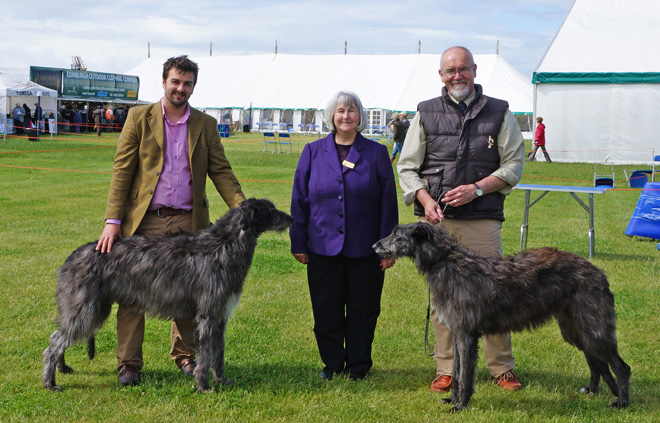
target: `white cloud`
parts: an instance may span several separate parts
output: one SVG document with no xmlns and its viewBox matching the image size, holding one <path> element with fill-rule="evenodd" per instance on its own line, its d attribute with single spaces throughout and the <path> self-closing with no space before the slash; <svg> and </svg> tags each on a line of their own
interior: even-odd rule
<svg viewBox="0 0 660 423">
<path fill-rule="evenodd" d="M 199 0 L 186 2 L 118 0 L 106 3 L 72 0 L 63 5 L 53 1 L 35 0 L 28 3 L 31 10 L 39 11 L 38 17 L 19 8 L 5 8 L 0 18 L 3 35 L 0 39 L 0 49 L 3 53 L 0 66 L 28 68 L 33 65 L 69 68 L 72 56 L 81 56 L 90 70 L 122 73 L 147 59 L 147 43 L 151 44 L 151 53 L 158 56 L 184 54 L 200 57 L 209 54 L 209 46 L 212 42 L 214 54 L 260 54 L 273 52 L 276 39 L 281 53 L 300 54 L 341 54 L 346 40 L 349 54 L 411 54 L 417 52 L 417 42 L 421 41 L 423 53 L 439 53 L 449 46 L 457 44 L 465 45 L 476 53 L 494 53 L 496 41 L 500 39 L 500 52 L 512 65 L 530 76 L 571 7 L 573 0 L 513 0 L 503 3 L 480 0 L 466 2 L 421 0 L 388 3 L 369 0 L 306 1 L 302 0 L 275 1 L 255 0 L 248 2 Z"/>
</svg>

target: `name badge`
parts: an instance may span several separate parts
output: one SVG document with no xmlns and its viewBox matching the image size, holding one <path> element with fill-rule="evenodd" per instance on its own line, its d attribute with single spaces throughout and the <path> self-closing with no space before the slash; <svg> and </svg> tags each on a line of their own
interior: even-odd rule
<svg viewBox="0 0 660 423">
<path fill-rule="evenodd" d="M 342 163 L 342 165 L 350 169 L 353 169 L 355 166 L 355 164 L 346 160 L 345 159 Z"/>
</svg>

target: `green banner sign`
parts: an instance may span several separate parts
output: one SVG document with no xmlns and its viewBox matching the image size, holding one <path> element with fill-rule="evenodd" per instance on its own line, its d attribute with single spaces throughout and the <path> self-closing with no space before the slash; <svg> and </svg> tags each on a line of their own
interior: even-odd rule
<svg viewBox="0 0 660 423">
<path fill-rule="evenodd" d="M 139 85 L 139 78 L 136 76 L 75 70 L 70 70 L 62 69 L 62 95 L 67 96 L 71 96 L 101 99 L 106 98 L 110 100 L 114 99 L 137 100 Z"/>
</svg>

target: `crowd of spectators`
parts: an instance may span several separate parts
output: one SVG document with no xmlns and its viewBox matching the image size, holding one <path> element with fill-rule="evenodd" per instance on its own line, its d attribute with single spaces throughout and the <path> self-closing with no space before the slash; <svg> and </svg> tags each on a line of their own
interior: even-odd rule
<svg viewBox="0 0 660 423">
<path fill-rule="evenodd" d="M 112 104 L 64 102 L 59 109 L 58 120 L 59 132 L 73 132 L 77 133 L 98 130 L 101 132 L 120 132 L 125 122 L 129 106 Z M 92 112 L 99 107 L 102 111 L 100 122 L 96 123 Z"/>
</svg>

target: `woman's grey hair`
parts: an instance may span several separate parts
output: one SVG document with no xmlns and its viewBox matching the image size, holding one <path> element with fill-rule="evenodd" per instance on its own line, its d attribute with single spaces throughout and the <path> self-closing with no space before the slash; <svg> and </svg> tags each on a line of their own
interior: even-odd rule
<svg viewBox="0 0 660 423">
<path fill-rule="evenodd" d="M 355 106 L 358 110 L 360 118 L 360 121 L 357 128 L 357 132 L 361 132 L 366 128 L 368 120 L 367 114 L 357 94 L 349 91 L 340 91 L 331 99 L 324 111 L 324 122 L 332 133 L 336 133 L 336 128 L 334 124 L 334 113 L 338 105 Z"/>
</svg>

